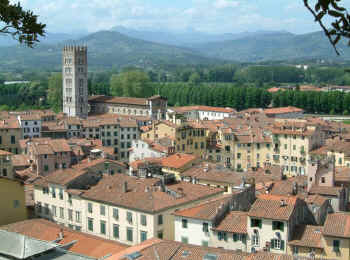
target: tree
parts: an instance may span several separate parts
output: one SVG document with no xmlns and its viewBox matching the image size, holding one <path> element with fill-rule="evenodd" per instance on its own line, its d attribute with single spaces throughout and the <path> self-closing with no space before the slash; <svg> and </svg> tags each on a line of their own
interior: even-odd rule
<svg viewBox="0 0 350 260">
<path fill-rule="evenodd" d="M 310 4 L 310 0 L 303 0 L 305 6 L 311 13 L 314 17 L 316 22 L 318 22 L 321 27 L 338 55 L 340 54 L 336 47 L 337 43 L 343 38 L 350 39 L 350 23 L 350 16 L 347 11 L 344 7 L 340 5 L 343 0 L 317 0 L 315 5 L 313 8 Z M 331 24 L 331 28 L 327 28 L 323 21 L 329 19 L 330 17 L 332 21 Z M 349 41 L 350 46 L 350 40 Z"/>
<path fill-rule="evenodd" d="M 62 74 L 60 73 L 53 73 L 50 77 L 48 83 L 48 93 L 47 95 L 48 99 L 48 103 L 52 109 L 56 112 L 58 112 L 62 110 Z"/>
<path fill-rule="evenodd" d="M 152 95 L 153 91 L 151 81 L 147 73 L 139 70 L 128 70 L 123 72 L 122 72 L 117 75 L 112 75 L 110 82 L 110 87 L 112 95 L 119 96 L 142 97 L 146 97 Z"/>
<path fill-rule="evenodd" d="M 45 32 L 46 25 L 38 22 L 38 16 L 33 14 L 33 12 L 24 10 L 19 3 L 15 4 L 11 4 L 9 0 L 0 0 L 0 25 L 4 24 L 3 27 L 0 27 L 0 33 L 11 35 L 13 38 L 29 47 L 33 47 L 34 43 L 39 42 L 39 36 L 44 36 Z"/>
</svg>

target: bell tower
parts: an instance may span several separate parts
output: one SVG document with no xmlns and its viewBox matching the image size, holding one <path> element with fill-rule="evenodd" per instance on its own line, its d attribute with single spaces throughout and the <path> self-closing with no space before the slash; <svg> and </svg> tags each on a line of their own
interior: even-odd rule
<svg viewBox="0 0 350 260">
<path fill-rule="evenodd" d="M 64 46 L 63 51 L 62 67 L 63 83 L 63 112 L 69 116 L 74 116 L 81 118 L 87 118 L 88 114 L 88 78 L 87 51 L 87 46 Z"/>
</svg>

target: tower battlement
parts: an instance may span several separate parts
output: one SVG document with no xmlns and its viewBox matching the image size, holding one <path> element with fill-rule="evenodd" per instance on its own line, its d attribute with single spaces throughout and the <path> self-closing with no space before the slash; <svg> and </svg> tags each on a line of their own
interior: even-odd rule
<svg viewBox="0 0 350 260">
<path fill-rule="evenodd" d="M 80 52 L 87 53 L 87 46 L 73 45 L 65 45 L 63 48 L 63 52 L 70 52 L 75 53 L 73 52 L 77 53 Z"/>
</svg>

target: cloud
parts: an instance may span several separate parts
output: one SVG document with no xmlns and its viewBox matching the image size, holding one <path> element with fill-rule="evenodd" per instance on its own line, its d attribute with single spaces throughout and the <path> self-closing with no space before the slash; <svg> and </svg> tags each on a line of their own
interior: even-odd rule
<svg viewBox="0 0 350 260">
<path fill-rule="evenodd" d="M 296 5 L 294 0 L 288 0 L 280 1 L 280 6 L 276 6 L 276 0 L 180 0 L 158 4 L 156 0 L 60 0 L 19 0 L 24 7 L 32 10 L 39 15 L 39 20 L 47 24 L 48 31 L 64 32 L 81 31 L 91 32 L 109 29 L 118 25 L 134 28 L 149 28 L 165 30 L 182 30 L 190 27 L 199 30 L 218 33 L 227 32 L 237 32 L 246 31 L 291 29 L 295 31 L 301 31 L 312 28 L 313 24 L 312 19 L 308 20 L 306 15 L 300 15 L 300 4 Z M 281 10 L 276 13 L 276 9 Z"/>
</svg>

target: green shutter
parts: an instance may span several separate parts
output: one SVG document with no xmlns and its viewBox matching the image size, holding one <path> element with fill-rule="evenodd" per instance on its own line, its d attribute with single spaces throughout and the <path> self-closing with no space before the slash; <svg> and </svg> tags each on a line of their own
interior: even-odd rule
<svg viewBox="0 0 350 260">
<path fill-rule="evenodd" d="M 227 233 L 225 232 L 223 233 L 224 239 L 226 242 L 227 240 Z"/>
<path fill-rule="evenodd" d="M 262 226 L 262 220 L 258 220 L 259 222 L 259 227 L 261 230 Z"/>
<path fill-rule="evenodd" d="M 251 219 L 250 224 L 251 227 L 253 227 L 253 219 Z"/>
<path fill-rule="evenodd" d="M 285 241 L 283 240 L 281 240 L 281 250 L 284 250 L 284 245 Z"/>
<path fill-rule="evenodd" d="M 271 249 L 274 249 L 274 239 L 271 239 L 271 243 L 270 241 L 271 245 Z"/>
<path fill-rule="evenodd" d="M 233 236 L 233 240 L 235 243 L 238 239 L 238 234 L 234 233 Z"/>
<path fill-rule="evenodd" d="M 276 230 L 276 222 L 274 220 L 272 223 L 272 230 Z"/>
<path fill-rule="evenodd" d="M 282 233 L 284 230 L 284 223 L 282 221 L 281 225 L 282 223 L 281 228 Z"/>
</svg>

